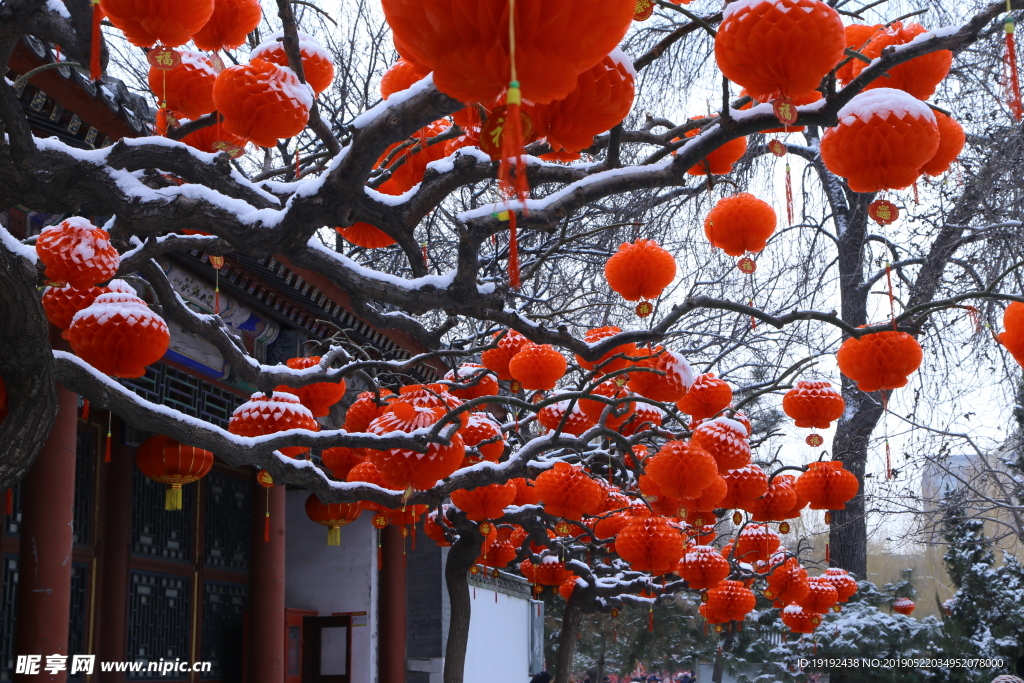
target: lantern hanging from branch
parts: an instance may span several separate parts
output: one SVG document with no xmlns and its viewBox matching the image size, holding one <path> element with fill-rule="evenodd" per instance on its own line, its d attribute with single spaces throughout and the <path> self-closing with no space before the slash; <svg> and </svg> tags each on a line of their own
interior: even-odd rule
<svg viewBox="0 0 1024 683">
<path fill-rule="evenodd" d="M 119 252 L 110 244 L 108 232 L 94 226 L 84 218 L 74 217 L 62 221 L 59 225 L 44 228 L 36 240 L 35 249 L 40 260 L 46 266 L 45 277 L 53 282 L 66 283 L 78 289 L 85 289 L 112 278 L 117 272 L 120 262 Z"/>
<path fill-rule="evenodd" d="M 224 117 L 222 126 L 229 132 L 249 140 L 262 147 L 276 147 L 278 139 L 294 137 L 306 127 L 313 98 L 309 87 L 301 83 L 290 69 L 255 57 L 249 64 L 229 67 L 220 73 L 214 85 L 213 98 L 217 111 Z"/>
<path fill-rule="evenodd" d="M 675 402 L 677 407 L 681 412 L 690 414 L 694 421 L 705 419 L 716 415 L 729 406 L 732 401 L 732 391 L 730 386 L 724 381 L 715 377 L 714 373 L 707 373 L 697 377 L 684 397 Z"/>
<path fill-rule="evenodd" d="M 784 395 L 782 405 L 784 412 L 795 421 L 795 425 L 799 428 L 828 429 L 833 421 L 839 420 L 845 409 L 845 402 L 841 394 L 826 381 L 811 381 L 806 380 L 797 382 L 796 386 Z M 818 446 L 825 442 L 820 435 L 812 434 L 806 438 L 808 445 Z"/>
<path fill-rule="evenodd" d="M 319 431 L 319 425 L 308 409 L 300 403 L 299 399 L 293 394 L 275 391 L 269 396 L 261 392 L 252 393 L 249 401 L 236 408 L 229 421 L 228 432 L 245 437 L 253 437 L 266 435 L 293 429 L 301 429 L 313 432 Z M 293 457 L 308 451 L 309 447 L 295 446 L 278 449 L 282 454 Z"/>
<path fill-rule="evenodd" d="M 330 414 L 331 407 L 343 398 L 346 390 L 346 382 L 342 379 L 335 382 L 317 382 L 298 387 L 278 386 L 274 390 L 297 395 L 301 403 L 308 408 L 314 417 L 324 417 Z M 287 359 L 286 364 L 290 369 L 304 369 L 318 365 L 323 357 L 319 356 L 311 356 Z"/>
<path fill-rule="evenodd" d="M 310 494 L 305 503 L 305 511 L 311 520 L 328 528 L 327 546 L 340 546 L 340 527 L 348 524 L 356 520 L 362 511 L 358 503 L 339 503 L 325 504 L 321 502 L 315 494 Z"/>
<path fill-rule="evenodd" d="M 335 74 L 335 68 L 331 54 L 307 34 L 298 31 L 299 47 L 305 81 L 312 89 L 317 96 L 332 84 Z M 250 60 L 258 58 L 278 65 L 282 67 L 290 67 L 289 61 L 283 45 L 283 32 L 276 32 L 268 40 L 255 48 L 250 54 Z"/>
<path fill-rule="evenodd" d="M 215 0 L 214 10 L 210 18 L 192 38 L 197 48 L 210 52 L 226 49 L 234 50 L 246 42 L 248 34 L 256 29 L 262 17 L 262 11 L 258 0 Z"/>
<path fill-rule="evenodd" d="M 758 253 L 764 249 L 768 240 L 775 230 L 777 221 L 776 213 L 769 204 L 747 192 L 720 199 L 704 221 L 704 232 L 713 247 L 722 249 L 728 255 L 736 257 L 749 253 Z"/>
<path fill-rule="evenodd" d="M 187 50 L 179 50 L 180 63 L 170 69 L 159 69 L 151 66 L 148 75 L 148 83 L 160 106 L 165 107 L 177 117 L 194 120 L 214 110 L 213 89 L 217 77 L 217 73 L 210 59 L 201 53 Z"/>
<path fill-rule="evenodd" d="M 164 435 L 154 435 L 142 443 L 136 451 L 136 463 L 143 475 L 152 480 L 167 486 L 164 509 L 169 511 L 182 509 L 182 486 L 198 480 L 209 472 L 213 464 L 213 453 L 196 447 L 183 444 L 172 438 Z"/>
<path fill-rule="evenodd" d="M 634 301 L 656 299 L 675 278 L 677 269 L 675 261 L 671 254 L 652 240 L 639 239 L 632 243 L 623 243 L 617 252 L 608 259 L 604 267 L 605 276 L 611 289 L 628 301 Z M 638 313 L 649 312 L 650 303 L 644 308 L 638 307 Z"/>
<path fill-rule="evenodd" d="M 132 44 L 139 47 L 152 47 L 158 43 L 167 47 L 174 47 L 185 44 L 207 23 L 214 12 L 215 0 L 99 0 L 99 8 L 115 27 L 121 30 Z"/>
<path fill-rule="evenodd" d="M 91 305 L 75 314 L 66 335 L 74 352 L 100 372 L 122 378 L 132 378 L 144 376 L 147 366 L 159 360 L 166 353 L 170 339 L 168 327 L 161 317 L 149 309 L 143 300 L 131 294 L 119 292 L 111 292 L 97 296 Z"/>
<path fill-rule="evenodd" d="M 890 330 L 869 334 L 859 338 L 849 337 L 841 346 L 836 356 L 837 362 L 842 374 L 857 382 L 859 390 L 866 392 L 896 389 L 906 385 L 910 374 L 917 370 L 923 359 L 922 349 L 916 340 L 908 333 Z"/>
</svg>

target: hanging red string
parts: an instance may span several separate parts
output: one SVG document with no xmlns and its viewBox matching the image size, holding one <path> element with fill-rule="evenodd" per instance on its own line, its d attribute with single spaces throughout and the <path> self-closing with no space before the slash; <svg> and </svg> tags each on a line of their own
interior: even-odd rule
<svg viewBox="0 0 1024 683">
<path fill-rule="evenodd" d="M 103 17 L 103 12 L 99 5 L 99 0 L 91 0 L 92 10 L 91 42 L 90 47 L 90 79 L 94 82 L 100 80 L 102 75 L 101 68 L 101 21 Z"/>
<path fill-rule="evenodd" d="M 649 610 L 648 627 L 648 631 L 653 633 L 654 629 L 654 620 L 653 607 Z"/>
<path fill-rule="evenodd" d="M 498 176 L 500 192 L 507 201 L 516 197 L 522 204 L 522 209 L 525 214 L 525 203 L 529 193 L 529 188 L 525 170 L 524 149 L 524 138 L 521 109 L 522 96 L 517 75 L 515 27 L 515 0 L 509 0 L 509 33 L 510 79 L 509 86 L 506 92 L 506 107 L 502 132 L 501 155 Z M 509 251 L 509 271 L 510 285 L 518 290 L 520 286 L 520 279 L 516 217 L 515 211 L 509 207 L 510 246 Z"/>
<path fill-rule="evenodd" d="M 894 304 L 894 293 L 891 275 L 891 265 L 887 260 L 886 265 L 886 274 L 888 290 L 888 296 L 890 307 L 891 319 L 894 331 L 897 331 L 897 324 L 895 319 Z"/>
<path fill-rule="evenodd" d="M 155 131 L 158 136 L 166 136 L 168 127 L 167 111 L 165 106 L 162 102 L 157 109 L 155 123 Z"/>
<path fill-rule="evenodd" d="M 88 421 L 90 409 L 90 404 L 88 399 L 84 399 L 83 402 L 81 417 L 82 420 Z"/>
<path fill-rule="evenodd" d="M 1024 112 L 1022 108 L 1019 79 L 1016 56 L 1015 37 L 1015 25 L 1013 17 L 1009 13 L 1011 9 L 1011 1 L 1007 0 L 1007 14 L 1004 25 L 1005 31 L 1005 40 L 1004 65 L 1008 104 L 1016 121 L 1021 121 Z"/>
<path fill-rule="evenodd" d="M 886 479 L 889 480 L 892 478 L 891 455 L 890 445 L 888 440 L 886 437 L 885 441 L 886 461 Z"/>
<path fill-rule="evenodd" d="M 13 515 L 14 501 L 13 489 L 7 488 L 5 495 L 6 500 L 5 503 L 5 509 L 7 517 Z"/>
<path fill-rule="evenodd" d="M 104 463 L 110 463 L 111 460 L 112 420 L 112 411 L 108 415 L 108 430 L 106 435 L 104 459 Z"/>
<path fill-rule="evenodd" d="M 825 561 L 827 564 L 830 563 L 830 546 L 828 542 L 826 542 L 825 547 Z"/>
<path fill-rule="evenodd" d="M 521 284 L 520 277 L 516 215 L 514 211 L 509 210 L 509 224 L 510 228 L 509 233 L 510 244 L 509 249 L 509 274 L 510 284 L 512 288 L 518 290 Z"/>
<path fill-rule="evenodd" d="M 785 190 L 788 225 L 792 225 L 794 220 L 793 213 L 793 198 L 791 172 L 791 168 L 787 157 L 785 169 Z"/>
<path fill-rule="evenodd" d="M 269 506 L 269 488 L 266 489 L 266 508 L 264 530 L 264 536 L 263 541 L 269 543 L 270 541 L 271 517 Z"/>
</svg>

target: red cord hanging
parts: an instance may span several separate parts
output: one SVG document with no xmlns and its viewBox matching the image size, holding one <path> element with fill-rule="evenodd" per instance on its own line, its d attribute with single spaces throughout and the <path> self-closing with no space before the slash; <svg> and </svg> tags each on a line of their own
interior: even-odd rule
<svg viewBox="0 0 1024 683">
<path fill-rule="evenodd" d="M 101 70 L 101 23 L 103 16 L 103 12 L 99 5 L 99 0 L 91 0 L 92 10 L 91 40 L 90 47 L 90 80 L 94 82 L 100 80 L 102 75 Z"/>
<path fill-rule="evenodd" d="M 1005 21 L 1005 41 L 1004 64 L 1008 103 L 1016 121 L 1021 121 L 1023 113 L 1021 99 L 1019 78 L 1016 58 L 1015 35 L 1015 25 L 1013 17 L 1009 14 L 1011 7 L 1010 0 L 1007 0 L 1007 15 Z"/>
</svg>

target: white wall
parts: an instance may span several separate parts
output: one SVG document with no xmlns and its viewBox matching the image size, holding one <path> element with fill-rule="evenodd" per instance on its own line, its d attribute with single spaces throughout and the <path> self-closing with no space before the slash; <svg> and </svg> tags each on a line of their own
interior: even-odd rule
<svg viewBox="0 0 1024 683">
<path fill-rule="evenodd" d="M 370 513 L 364 513 L 358 520 L 341 528 L 341 546 L 326 546 L 327 528 L 309 520 L 304 507 L 309 491 L 287 491 L 286 534 L 286 607 L 317 611 L 324 617 L 339 612 L 367 612 L 368 625 L 352 629 L 352 683 L 374 683 L 376 678 L 377 642 L 377 614 L 376 532 L 370 524 Z"/>
<path fill-rule="evenodd" d="M 531 604 L 529 600 L 470 585 L 471 617 L 469 639 L 464 678 L 466 682 L 506 683 L 527 683 L 530 679 L 529 669 L 530 647 L 530 616 Z"/>
</svg>

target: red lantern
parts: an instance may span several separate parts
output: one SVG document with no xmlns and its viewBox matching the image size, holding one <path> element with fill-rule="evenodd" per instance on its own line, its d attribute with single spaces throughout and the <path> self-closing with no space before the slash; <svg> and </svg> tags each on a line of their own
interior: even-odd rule
<svg viewBox="0 0 1024 683">
<path fill-rule="evenodd" d="M 862 53 L 865 48 L 874 36 L 882 29 L 882 25 L 869 25 L 853 24 L 845 27 L 845 40 L 846 48 Z M 839 68 L 836 73 L 837 80 L 844 84 L 854 79 L 866 64 L 855 58 L 849 58 L 846 64 Z"/>
<path fill-rule="evenodd" d="M 310 494 L 305 503 L 305 511 L 311 520 L 328 528 L 327 546 L 340 546 L 340 527 L 348 524 L 356 520 L 362 512 L 359 503 L 339 503 L 325 504 L 320 501 L 315 494 Z"/>
<path fill-rule="evenodd" d="M 838 597 L 840 603 L 844 603 L 858 591 L 858 583 L 849 574 L 846 570 L 839 568 L 828 568 L 822 576 L 836 588 Z"/>
<path fill-rule="evenodd" d="M 259 0 L 215 0 L 214 11 L 210 18 L 193 37 L 193 41 L 199 49 L 210 52 L 215 52 L 222 49 L 236 49 L 246 42 L 247 35 L 257 28 L 262 17 Z"/>
<path fill-rule="evenodd" d="M 393 32 L 396 49 L 404 57 L 433 71 L 435 83 L 439 90 L 463 102 L 488 104 L 498 98 L 509 84 L 510 73 L 508 4 L 501 2 L 480 3 L 473 0 L 385 0 L 383 6 L 385 17 Z M 515 3 L 514 27 L 517 72 L 523 99 L 543 104 L 564 97 L 576 87 L 577 75 L 599 63 L 620 41 L 629 27 L 634 13 L 634 0 L 615 0 L 597 3 L 587 0 L 571 0 L 554 11 L 544 0 L 521 0 Z"/>
<path fill-rule="evenodd" d="M 718 469 L 713 457 L 692 441 L 670 441 L 665 443 L 659 451 L 646 462 L 646 473 L 664 493 L 675 498 L 698 498 L 705 488 L 711 485 L 718 473 Z"/>
<path fill-rule="evenodd" d="M 623 424 L 619 430 L 622 435 L 627 436 L 661 426 L 664 415 L 664 412 L 659 408 L 647 403 L 638 402 L 633 413 L 627 421 Z"/>
<path fill-rule="evenodd" d="M 1003 320 L 1004 331 L 998 335 L 998 340 L 1016 360 L 1024 367 L 1024 304 L 1012 301 L 1004 311 Z"/>
<path fill-rule="evenodd" d="M 838 601 L 838 593 L 835 587 L 825 578 L 820 576 L 808 578 L 808 593 L 803 597 L 795 602 L 807 612 L 823 614 L 829 611 Z"/>
<path fill-rule="evenodd" d="M 905 616 L 909 616 L 914 610 L 916 606 L 914 602 L 907 598 L 898 598 L 893 602 L 892 607 L 893 611 Z"/>
<path fill-rule="evenodd" d="M 470 489 L 461 489 L 452 491 L 451 496 L 452 503 L 466 514 L 467 518 L 474 521 L 481 521 L 500 518 L 503 514 L 504 509 L 513 503 L 517 490 L 515 484 L 506 483 L 504 484 L 496 484 Z"/>
<path fill-rule="evenodd" d="M 832 172 L 847 179 L 850 190 L 857 192 L 874 192 L 887 189 L 905 189 L 916 181 L 922 169 L 935 155 L 939 146 L 939 131 L 934 114 L 927 105 L 902 91 L 889 88 L 879 88 L 857 95 L 838 112 L 839 125 L 825 131 L 821 140 L 820 153 L 825 166 Z"/>
<path fill-rule="evenodd" d="M 809 502 L 811 509 L 818 510 L 842 510 L 847 502 L 855 496 L 859 489 L 859 482 L 854 474 L 844 469 L 840 461 L 820 461 L 810 463 L 807 470 L 796 479 L 796 489 L 799 496 Z"/>
<path fill-rule="evenodd" d="M 309 384 L 299 387 L 278 386 L 274 390 L 294 394 L 298 396 L 303 405 L 309 408 L 314 417 L 324 417 L 330 414 L 331 407 L 343 398 L 346 390 L 346 384 L 343 379 L 336 382 L 321 382 Z M 292 369 L 304 369 L 316 366 L 321 362 L 321 356 L 312 356 L 288 359 L 285 364 Z"/>
<path fill-rule="evenodd" d="M 524 478 L 510 479 L 510 481 L 515 484 L 517 492 L 516 497 L 513 504 L 518 506 L 539 504 L 540 498 L 533 484 L 533 482 Z"/>
<path fill-rule="evenodd" d="M 558 381 L 565 374 L 567 367 L 566 359 L 552 345 L 542 344 L 532 344 L 521 349 L 508 363 L 508 370 L 514 379 L 520 382 L 523 388 L 527 390 L 549 390 L 554 388 Z"/>
<path fill-rule="evenodd" d="M 699 545 L 689 547 L 678 566 L 678 573 L 688 584 L 691 589 L 698 590 L 713 588 L 727 578 L 730 572 L 730 565 L 720 552 L 711 546 Z"/>
<path fill-rule="evenodd" d="M 484 548 L 484 552 L 478 557 L 477 562 L 487 567 L 498 568 L 504 568 L 517 557 L 518 549 L 510 542 L 510 537 L 513 532 L 511 528 L 503 527 L 497 529 L 496 539 Z"/>
<path fill-rule="evenodd" d="M 732 391 L 728 384 L 722 380 L 715 377 L 714 373 L 707 373 L 697 377 L 684 397 L 676 402 L 677 408 L 681 411 L 690 415 L 695 420 L 701 420 L 716 415 L 729 406 L 732 400 Z"/>
<path fill-rule="evenodd" d="M 346 481 L 349 473 L 355 466 L 366 461 L 365 450 L 345 447 L 334 447 L 325 449 L 321 452 L 321 459 L 324 467 L 330 470 L 335 479 L 342 481 Z"/>
<path fill-rule="evenodd" d="M 458 431 L 467 449 L 476 448 L 479 453 L 479 457 L 467 452 L 463 467 L 484 460 L 497 463 L 504 452 L 506 443 L 502 437 L 501 427 L 489 414 L 476 412 L 469 415 L 467 424 Z"/>
<path fill-rule="evenodd" d="M 414 406 L 441 409 L 447 412 L 462 406 L 462 401 L 449 393 L 446 385 L 438 383 L 421 385 L 408 385 L 400 388 L 399 397 L 391 402 L 384 412 L 392 411 L 397 403 L 408 403 Z M 463 427 L 468 424 L 469 412 L 462 411 L 458 417 Z"/>
<path fill-rule="evenodd" d="M 721 475 L 712 480 L 711 484 L 704 489 L 699 497 L 681 499 L 685 514 L 683 516 L 685 520 L 695 526 L 704 526 L 716 522 L 714 510 L 723 507 L 721 502 L 728 493 L 728 485 Z"/>
<path fill-rule="evenodd" d="M 747 524 L 738 536 L 735 552 L 736 557 L 744 562 L 767 561 L 780 546 L 780 540 L 777 534 L 766 525 L 760 524 Z"/>
<path fill-rule="evenodd" d="M 748 252 L 760 252 L 765 248 L 767 241 L 776 228 L 777 216 L 770 205 L 746 192 L 720 199 L 704 221 L 704 233 L 713 246 L 721 249 L 728 255 L 736 257 Z"/>
<path fill-rule="evenodd" d="M 167 47 L 174 47 L 187 43 L 208 21 L 214 12 L 215 0 L 99 0 L 99 8 L 115 27 L 121 30 L 132 44 L 141 47 L 151 47 L 158 43 Z"/>
<path fill-rule="evenodd" d="M 553 586 L 559 586 L 572 577 L 573 573 L 565 568 L 564 562 L 559 561 L 555 556 L 547 556 L 542 559 L 540 564 L 532 565 L 533 581 L 538 584 Z"/>
<path fill-rule="evenodd" d="M 92 304 L 75 315 L 66 335 L 74 352 L 100 372 L 118 377 L 131 378 L 144 376 L 147 366 L 161 359 L 168 348 L 170 337 L 168 327 L 162 318 L 148 308 L 143 300 L 133 295 L 119 292 L 111 292 L 97 296 Z"/>
<path fill-rule="evenodd" d="M 636 344 L 627 343 L 616 347 L 594 362 L 587 361 L 576 354 L 576 361 L 584 370 L 595 371 L 596 375 L 610 374 L 630 366 L 631 362 L 629 358 L 638 356 Z M 589 330 L 584 335 L 584 341 L 588 344 L 592 345 L 622 332 L 619 327 L 608 326 Z M 622 358 L 612 358 L 621 354 Z"/>
<path fill-rule="evenodd" d="M 807 428 L 828 429 L 833 421 L 838 420 L 845 410 L 845 402 L 840 393 L 834 389 L 828 381 L 798 381 L 796 387 L 787 392 L 783 398 L 782 406 L 785 413 L 795 420 L 796 427 Z"/>
<path fill-rule="evenodd" d="M 599 396 L 620 402 L 613 405 L 590 399 L 580 399 L 579 403 L 584 413 L 596 424 L 608 408 L 604 424 L 608 429 L 617 429 L 632 416 L 635 406 L 635 402 L 624 400 L 634 396 L 622 387 L 614 380 L 606 380 L 591 390 L 590 395 Z"/>
<path fill-rule="evenodd" d="M 356 401 L 348 408 L 343 427 L 346 432 L 365 432 L 370 423 L 386 410 L 386 406 L 379 406 L 376 401 L 376 394 L 370 390 L 359 394 Z M 382 399 L 393 393 L 389 390 L 384 389 L 379 392 Z"/>
<path fill-rule="evenodd" d="M 497 396 L 499 392 L 497 377 L 482 365 L 470 363 L 464 363 L 458 369 L 449 371 L 445 376 L 445 380 L 451 382 L 450 392 L 460 399 L 467 400 L 489 396 Z"/>
<path fill-rule="evenodd" d="M 449 445 L 431 442 L 426 453 L 400 448 L 369 451 L 368 457 L 377 467 L 388 486 L 406 490 L 429 490 L 440 480 L 450 475 L 460 467 L 465 455 L 465 447 L 460 436 L 456 434 L 451 437 Z M 446 409 L 437 407 L 419 407 L 407 402 L 398 401 L 392 404 L 389 411 L 374 420 L 369 426 L 367 432 L 382 435 L 392 432 L 410 432 L 433 425 L 447 413 Z"/>
<path fill-rule="evenodd" d="M 391 490 L 384 480 L 376 466 L 369 459 L 354 466 L 350 471 L 347 477 L 347 482 L 358 483 L 366 483 L 375 485 L 387 490 Z M 385 513 L 390 511 L 389 509 L 380 504 L 368 501 L 360 501 L 359 505 L 363 509 L 373 512 Z M 385 515 L 384 519 L 386 527 L 387 519 Z M 377 521 L 374 519 L 374 526 L 377 526 Z"/>
<path fill-rule="evenodd" d="M 724 580 L 707 591 L 708 600 L 705 605 L 705 617 L 709 623 L 717 624 L 732 621 L 743 621 L 748 613 L 753 610 L 756 604 L 756 599 L 753 593 L 741 581 Z"/>
<path fill-rule="evenodd" d="M 544 503 L 545 511 L 554 516 L 572 520 L 580 520 L 584 514 L 594 514 L 599 510 L 606 494 L 602 486 L 594 480 L 579 466 L 557 461 L 554 466 L 537 477 L 534 487 L 540 499 Z"/>
<path fill-rule="evenodd" d="M 785 478 L 781 476 L 777 476 L 770 482 L 766 491 L 763 496 L 744 505 L 744 509 L 751 513 L 753 521 L 780 521 L 785 519 L 797 502 L 797 495 L 794 485 L 795 480 L 791 477 Z"/>
<path fill-rule="evenodd" d="M 772 571 L 767 578 L 767 585 L 764 591 L 764 597 L 774 601 L 775 607 L 783 607 L 804 599 L 809 591 L 808 576 L 806 569 L 793 557 L 789 557 Z"/>
<path fill-rule="evenodd" d="M 405 90 L 428 75 L 430 70 L 424 70 L 413 62 L 401 58 L 389 68 L 382 77 L 380 88 L 382 98 L 386 100 L 394 93 Z"/>
<path fill-rule="evenodd" d="M 197 119 L 214 110 L 213 89 L 217 76 L 217 72 L 209 58 L 201 53 L 187 50 L 178 51 L 181 60 L 176 66 L 168 70 L 151 67 L 148 76 L 149 85 L 158 102 L 172 112 L 179 118 Z"/>
<path fill-rule="evenodd" d="M 218 121 L 215 125 L 205 127 L 188 134 L 180 141 L 200 151 L 211 153 L 227 152 L 233 159 L 243 154 L 248 141 L 225 130 L 222 123 Z"/>
<path fill-rule="evenodd" d="M 815 90 L 827 74 L 843 59 L 846 39 L 844 26 L 836 10 L 817 0 L 762 0 L 732 3 L 726 6 L 715 40 L 715 55 L 719 68 L 728 79 L 742 86 L 760 101 L 766 102 L 779 97 L 794 97 Z"/>
<path fill-rule="evenodd" d="M 806 498 L 802 496 L 800 491 L 796 486 L 797 478 L 791 475 L 777 475 L 775 479 L 784 481 L 791 485 L 796 493 L 796 501 L 791 509 L 784 515 L 784 519 L 794 519 L 801 516 L 801 511 L 806 508 L 809 502 Z"/>
<path fill-rule="evenodd" d="M 719 471 L 724 472 L 748 465 L 751 461 L 751 452 L 745 427 L 735 420 L 724 417 L 719 417 L 699 425 L 693 432 L 693 442 L 714 457 Z"/>
<path fill-rule="evenodd" d="M 634 243 L 623 243 L 617 252 L 609 258 L 605 265 L 605 276 L 611 289 L 628 301 L 637 301 L 641 299 L 656 299 L 674 279 L 676 275 L 676 263 L 671 254 L 652 240 L 637 239 Z"/>
<path fill-rule="evenodd" d="M 623 528 L 615 537 L 615 548 L 620 557 L 627 562 L 634 571 L 648 572 L 656 577 L 674 571 L 684 554 L 684 539 L 679 529 L 669 524 L 667 519 L 663 517 L 636 518 L 632 523 Z"/>
<path fill-rule="evenodd" d="M 748 465 L 724 472 L 722 476 L 727 485 L 727 494 L 720 503 L 720 507 L 728 509 L 740 508 L 745 509 L 756 499 L 765 494 L 769 486 L 767 476 L 761 468 L 755 465 Z"/>
<path fill-rule="evenodd" d="M 811 104 L 822 99 L 821 93 L 815 90 L 808 93 L 790 98 L 790 104 L 795 107 Z M 785 126 L 769 128 L 760 132 L 765 133 L 792 133 L 803 132 L 806 126 Z M 750 109 L 757 102 L 754 98 L 752 102 L 740 108 L 742 110 Z M 749 95 L 746 90 L 741 90 L 740 97 Z M 773 149 L 771 151 L 779 156 L 784 156 L 785 152 L 779 154 Z"/>
<path fill-rule="evenodd" d="M 91 305 L 100 294 L 115 292 L 134 295 L 136 291 L 121 279 L 111 280 L 107 287 L 99 287 L 95 286 L 82 289 L 77 289 L 69 285 L 48 287 L 44 291 L 42 298 L 42 304 L 48 320 L 58 329 L 67 330 L 70 326 L 75 314 Z M 66 339 L 66 331 L 62 336 Z"/>
<path fill-rule="evenodd" d="M 909 377 L 921 364 L 923 357 L 920 345 L 911 335 L 904 332 L 886 330 L 882 332 L 864 335 L 858 339 L 852 337 L 843 342 L 836 357 L 840 371 L 846 376 L 855 381 L 861 391 L 869 392 L 899 388 L 906 385 Z"/>
<path fill-rule="evenodd" d="M 723 175 L 731 172 L 735 163 L 745 154 L 747 147 L 746 136 L 730 140 L 718 147 L 697 163 L 688 169 L 687 173 L 694 176 L 713 175 Z M 684 134 L 685 138 L 694 137 L 702 131 L 698 128 L 694 128 Z M 691 117 L 691 120 L 704 118 L 708 117 L 697 116 L 699 117 Z"/>
<path fill-rule="evenodd" d="M 119 252 L 110 244 L 108 232 L 96 227 L 83 218 L 74 217 L 65 220 L 58 225 L 44 228 L 37 238 L 35 246 L 38 257 L 46 267 L 45 277 L 54 282 L 66 283 L 78 289 L 85 289 L 111 278 L 117 273 L 120 261 Z"/>
<path fill-rule="evenodd" d="M 933 110 L 940 136 L 938 149 L 933 157 L 922 167 L 922 171 L 930 176 L 937 176 L 948 171 L 953 162 L 958 158 L 964 146 L 966 139 L 965 133 L 959 123 L 947 115 L 937 110 Z"/>
<path fill-rule="evenodd" d="M 319 431 L 319 425 L 310 412 L 293 394 L 274 391 L 270 397 L 260 392 L 252 394 L 250 400 L 237 408 L 233 413 L 229 422 L 228 431 L 239 436 L 252 437 L 267 435 L 292 429 L 302 429 L 314 432 Z M 282 454 L 293 457 L 308 451 L 309 447 L 295 446 L 278 449 Z"/>
<path fill-rule="evenodd" d="M 306 34 L 298 32 L 299 48 L 305 81 L 312 89 L 317 96 L 333 83 L 335 71 L 332 55 Z M 250 54 L 250 60 L 259 58 L 283 67 L 289 67 L 289 61 L 283 46 L 283 33 L 277 32 L 267 41 L 258 46 Z"/>
<path fill-rule="evenodd" d="M 213 453 L 196 447 L 183 444 L 172 438 L 164 435 L 154 435 L 142 443 L 136 451 L 136 463 L 143 475 L 152 480 L 167 486 L 165 498 L 165 510 L 182 510 L 182 486 L 198 480 L 209 472 L 213 464 Z"/>
<path fill-rule="evenodd" d="M 220 73 L 214 85 L 213 96 L 217 111 L 224 117 L 223 128 L 229 132 L 247 139 L 262 147 L 275 147 L 279 138 L 288 138 L 299 134 L 306 126 L 313 99 L 309 88 L 301 83 L 290 69 L 255 57 L 249 64 L 229 67 Z"/>
<path fill-rule="evenodd" d="M 568 578 L 558 589 L 559 594 L 564 600 L 568 601 L 571 597 L 579 577 L 573 575 Z"/>
<path fill-rule="evenodd" d="M 595 135 L 608 130 L 621 122 L 628 114 L 633 102 L 635 91 L 634 83 L 636 75 L 631 62 L 620 50 L 616 49 L 593 67 L 580 73 L 577 77 L 576 88 L 565 97 L 545 105 L 526 108 L 538 137 L 546 137 L 549 145 L 556 152 L 563 150 L 578 152 L 591 146 Z"/>
<path fill-rule="evenodd" d="M 930 99 L 934 93 L 938 84 L 945 78 L 951 67 L 953 53 L 949 50 L 938 50 L 914 58 L 889 69 L 884 76 L 879 77 L 868 85 L 865 90 L 882 87 L 902 90 L 920 100 Z M 867 46 L 863 49 L 862 54 L 870 60 L 878 59 L 886 48 L 911 42 L 917 37 L 929 31 L 919 24 L 911 24 L 905 27 L 901 22 L 894 22 L 875 33 Z M 857 75 L 868 65 L 855 59 Z"/>
<path fill-rule="evenodd" d="M 451 529 L 444 520 L 444 515 L 439 515 L 437 510 L 434 510 L 425 517 L 423 524 L 424 533 L 436 543 L 439 547 L 450 547 L 451 543 L 446 536 L 446 531 Z"/>
<path fill-rule="evenodd" d="M 632 365 L 639 369 L 629 373 L 628 388 L 634 392 L 649 399 L 660 402 L 672 402 L 681 400 L 695 383 L 695 375 L 687 360 L 677 352 L 658 346 L 651 350 L 640 350 L 637 355 L 646 357 Z"/>
<path fill-rule="evenodd" d="M 510 329 L 497 343 L 496 348 L 483 351 L 481 355 L 481 361 L 483 365 L 497 374 L 499 380 L 514 380 L 508 369 L 510 360 L 521 350 L 532 343 L 517 331 Z"/>
<path fill-rule="evenodd" d="M 821 614 L 816 613 L 805 610 L 797 604 L 791 604 L 784 607 L 781 613 L 781 618 L 784 624 L 788 627 L 792 633 L 808 634 L 813 633 L 822 620 Z"/>
</svg>

